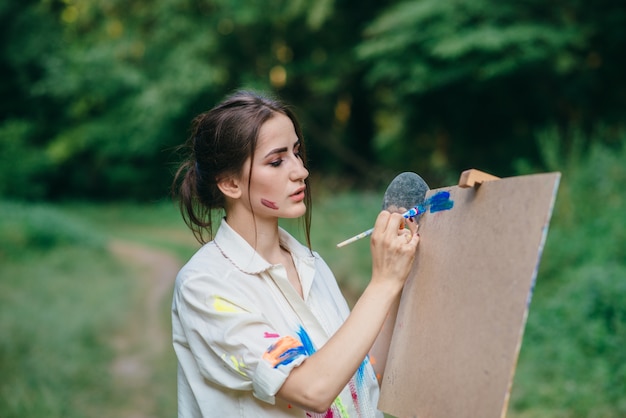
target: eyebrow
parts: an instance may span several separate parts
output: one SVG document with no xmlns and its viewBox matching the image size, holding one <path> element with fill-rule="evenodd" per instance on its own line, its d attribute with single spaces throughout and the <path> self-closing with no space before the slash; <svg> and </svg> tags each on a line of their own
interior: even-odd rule
<svg viewBox="0 0 626 418">
<path fill-rule="evenodd" d="M 265 155 L 264 158 L 266 158 L 274 154 L 278 154 L 283 153 L 288 151 L 288 149 L 287 147 L 283 147 L 281 148 L 277 148 L 272 150 Z M 301 144 L 301 140 L 299 138 L 293 145 L 294 148 Z"/>
</svg>

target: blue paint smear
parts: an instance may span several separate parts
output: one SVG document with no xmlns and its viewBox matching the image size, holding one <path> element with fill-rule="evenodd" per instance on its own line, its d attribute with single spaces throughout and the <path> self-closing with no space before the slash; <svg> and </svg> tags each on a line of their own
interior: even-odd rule
<svg viewBox="0 0 626 418">
<path fill-rule="evenodd" d="M 308 334 L 304 328 L 301 325 L 297 333 L 303 345 L 302 346 L 303 351 L 309 356 L 315 353 L 316 351 L 310 338 Z M 364 360 L 359 367 L 356 372 L 357 378 L 357 382 L 363 382 L 363 378 L 366 366 L 369 362 L 369 356 L 366 356 Z"/>
<path fill-rule="evenodd" d="M 447 191 L 440 191 L 426 200 L 425 206 L 429 206 L 431 214 L 437 212 L 451 209 L 454 205 L 454 201 L 450 200 L 450 193 Z"/>
<path fill-rule="evenodd" d="M 308 334 L 304 328 L 300 324 L 300 327 L 297 333 L 301 343 L 301 345 L 287 350 L 278 357 L 279 361 L 274 367 L 275 368 L 289 364 L 301 356 L 310 356 L 316 351 L 310 338 Z M 273 350 L 275 346 L 272 346 L 269 351 Z"/>
<path fill-rule="evenodd" d="M 361 386 L 364 382 L 365 367 L 369 362 L 369 356 L 368 354 L 357 370 L 356 375 L 357 386 Z"/>
<path fill-rule="evenodd" d="M 285 351 L 284 353 L 280 355 L 280 362 L 273 367 L 276 368 L 280 366 L 289 364 L 302 355 L 310 356 L 316 352 L 315 348 L 310 337 L 302 325 L 300 325 L 297 334 L 302 344 L 301 346 L 295 347 Z M 362 383 L 365 367 L 369 361 L 369 357 L 366 356 L 357 371 L 357 381 Z"/>
<path fill-rule="evenodd" d="M 307 355 L 307 354 L 303 346 L 298 347 L 289 349 L 283 353 L 279 356 L 280 361 L 273 367 L 278 369 L 278 366 L 288 365 L 289 364 L 302 355 Z"/>
<path fill-rule="evenodd" d="M 305 353 L 310 356 L 311 355 L 316 351 L 310 338 L 308 334 L 304 328 L 300 325 L 300 327 L 297 333 L 303 346 L 302 347 Z"/>
</svg>

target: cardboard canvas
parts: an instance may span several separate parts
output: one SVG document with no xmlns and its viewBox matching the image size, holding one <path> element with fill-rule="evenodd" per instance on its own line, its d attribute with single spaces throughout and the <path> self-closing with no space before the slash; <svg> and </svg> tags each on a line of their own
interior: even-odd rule
<svg viewBox="0 0 626 418">
<path fill-rule="evenodd" d="M 548 173 L 493 180 L 471 188 L 452 187 L 429 191 L 427 199 L 447 191 L 452 204 L 449 209 L 426 213 L 419 219 L 421 239 L 414 266 L 403 294 L 384 375 L 379 409 L 398 417 L 455 418 L 498 418 L 505 415 L 533 288 L 561 173 Z"/>
</svg>

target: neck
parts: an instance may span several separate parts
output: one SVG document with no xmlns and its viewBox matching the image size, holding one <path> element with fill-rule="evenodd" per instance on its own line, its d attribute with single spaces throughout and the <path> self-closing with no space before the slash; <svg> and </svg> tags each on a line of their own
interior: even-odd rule
<svg viewBox="0 0 626 418">
<path fill-rule="evenodd" d="M 251 216 L 241 216 L 236 213 L 229 213 L 226 218 L 227 224 L 249 243 L 255 250 L 260 255 L 270 263 L 278 263 L 281 259 L 281 252 L 278 228 L 278 218 L 266 219 L 255 218 Z"/>
</svg>

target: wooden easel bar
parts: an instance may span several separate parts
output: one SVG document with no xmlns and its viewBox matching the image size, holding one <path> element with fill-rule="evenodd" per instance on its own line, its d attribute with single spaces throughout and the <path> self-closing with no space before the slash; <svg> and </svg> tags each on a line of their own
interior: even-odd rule
<svg viewBox="0 0 626 418">
<path fill-rule="evenodd" d="M 479 187 L 483 182 L 497 180 L 500 178 L 490 174 L 474 169 L 469 169 L 462 172 L 459 181 L 458 186 L 462 188 Z"/>
</svg>

